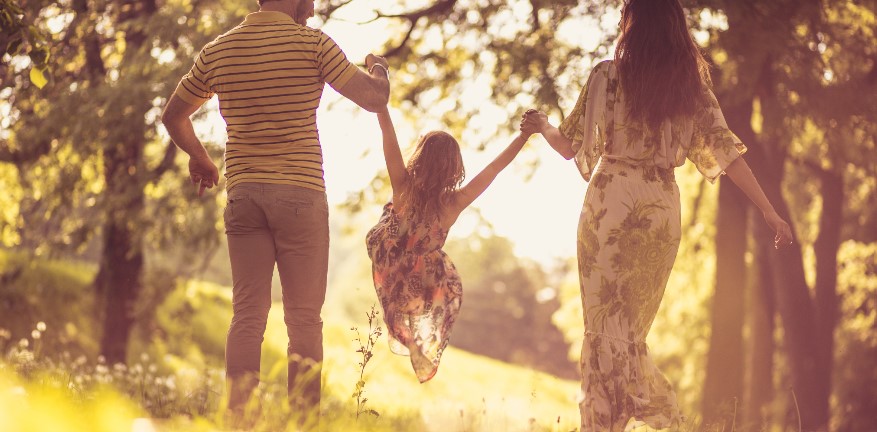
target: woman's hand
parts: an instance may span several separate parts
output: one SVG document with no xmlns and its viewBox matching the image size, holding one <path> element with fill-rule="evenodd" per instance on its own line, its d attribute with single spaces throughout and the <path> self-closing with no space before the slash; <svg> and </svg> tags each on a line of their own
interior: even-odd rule
<svg viewBox="0 0 877 432">
<path fill-rule="evenodd" d="M 547 115 L 534 109 L 528 109 L 522 117 L 522 120 L 520 126 L 520 130 L 522 134 L 528 136 L 533 134 L 542 132 L 548 124 Z"/>
<path fill-rule="evenodd" d="M 791 245 L 793 241 L 793 237 L 791 229 L 787 222 L 783 220 L 775 211 L 770 213 L 765 213 L 764 217 L 769 226 L 776 232 L 775 241 L 775 248 L 778 249 Z"/>
<path fill-rule="evenodd" d="M 527 111 L 524 115 L 521 127 L 522 132 L 527 131 L 531 134 L 534 133 L 542 133 L 546 128 L 550 126 L 547 115 L 543 112 L 531 109 Z"/>
</svg>

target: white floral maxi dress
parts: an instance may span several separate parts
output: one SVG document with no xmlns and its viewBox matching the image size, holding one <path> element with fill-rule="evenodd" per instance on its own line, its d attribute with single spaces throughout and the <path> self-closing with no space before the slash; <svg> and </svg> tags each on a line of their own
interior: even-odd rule
<svg viewBox="0 0 877 432">
<path fill-rule="evenodd" d="M 583 398 L 580 403 L 581 431 L 622 431 L 632 417 L 657 429 L 678 426 L 682 420 L 672 387 L 650 358 L 645 340 L 659 307 L 677 252 L 681 236 L 679 191 L 674 178 L 674 168 L 690 159 L 707 179 L 714 182 L 729 164 L 746 151 L 746 146 L 729 130 L 713 93 L 706 88 L 708 104 L 691 117 L 665 120 L 657 130 L 641 122 L 629 121 L 616 69 L 612 61 L 604 61 L 595 67 L 572 112 L 559 127 L 562 134 L 573 141 L 576 163 L 588 186 L 580 219 L 577 241 L 578 260 L 585 326 L 584 341 L 580 360 Z"/>
</svg>

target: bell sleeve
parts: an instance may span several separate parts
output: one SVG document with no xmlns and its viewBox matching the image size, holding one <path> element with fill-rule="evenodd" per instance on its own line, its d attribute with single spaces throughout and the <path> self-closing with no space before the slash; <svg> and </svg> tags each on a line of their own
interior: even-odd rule
<svg viewBox="0 0 877 432">
<path fill-rule="evenodd" d="M 716 97 L 711 90 L 706 90 L 706 102 L 698 111 L 694 120 L 694 128 L 691 145 L 686 156 L 695 164 L 699 172 L 711 182 L 715 183 L 716 179 L 724 173 L 726 168 L 735 160 L 748 150 L 738 137 L 729 129 Z"/>
<path fill-rule="evenodd" d="M 610 61 L 605 61 L 598 64 L 592 71 L 585 86 L 582 90 L 575 106 L 572 111 L 564 120 L 558 128 L 562 135 L 572 141 L 572 149 L 575 153 L 575 162 L 581 174 L 585 181 L 590 181 L 591 175 L 605 148 L 605 114 L 607 98 L 607 87 Z"/>
</svg>

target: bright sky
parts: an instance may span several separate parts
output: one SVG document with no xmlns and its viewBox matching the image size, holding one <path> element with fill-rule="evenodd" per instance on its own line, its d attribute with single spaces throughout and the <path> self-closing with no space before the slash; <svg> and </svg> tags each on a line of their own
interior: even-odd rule
<svg viewBox="0 0 877 432">
<path fill-rule="evenodd" d="M 517 255 L 548 263 L 557 258 L 567 258 L 575 255 L 577 223 L 586 187 L 573 162 L 565 160 L 552 150 L 540 136 L 534 136 L 519 156 L 472 206 L 463 213 L 451 231 L 451 237 L 467 237 L 477 232 L 486 233 L 489 228 L 478 221 L 478 212 L 493 226 L 494 233 L 512 239 Z M 363 189 L 379 171 L 386 169 L 381 148 L 381 135 L 375 115 L 358 108 L 351 102 L 345 100 L 327 85 L 317 117 L 321 143 L 323 147 L 325 176 L 330 204 L 342 203 L 351 193 Z M 354 2 L 349 6 L 339 9 L 327 25 L 320 27 L 338 43 L 351 61 L 361 64 L 369 52 L 380 53 L 382 42 L 391 36 L 386 20 L 366 25 L 358 24 L 374 16 L 374 8 L 379 8 L 380 2 Z M 474 150 L 481 142 L 466 141 L 468 150 L 464 150 L 463 156 L 469 180 L 484 167 L 510 142 L 519 122 L 515 121 L 499 128 L 500 135 L 483 142 L 487 150 L 480 152 Z M 616 25 L 619 16 L 610 14 L 599 19 L 584 19 L 579 22 L 568 22 L 557 31 L 562 36 L 588 49 L 595 47 L 600 37 L 600 28 Z M 500 122 L 507 122 L 507 114 L 497 107 L 487 106 L 467 127 L 467 131 L 493 131 Z M 406 158 L 410 153 L 405 150 L 424 130 L 417 130 L 391 107 L 398 136 Z M 210 101 L 213 111 L 208 121 L 220 143 L 224 141 L 224 122 L 215 110 L 218 103 Z M 473 82 L 473 91 L 466 91 L 467 98 L 473 95 L 489 96 L 490 82 Z M 433 127 L 442 127 L 435 121 L 442 113 L 437 111 L 434 118 L 420 121 Z M 540 165 L 534 172 L 529 167 L 527 161 L 538 160 Z M 509 14 L 530 13 L 513 7 Z M 345 217 L 339 209 L 332 213 L 333 218 Z M 311 19 L 309 25 L 316 26 L 317 20 Z M 579 77 L 583 85 L 587 77 Z"/>
</svg>

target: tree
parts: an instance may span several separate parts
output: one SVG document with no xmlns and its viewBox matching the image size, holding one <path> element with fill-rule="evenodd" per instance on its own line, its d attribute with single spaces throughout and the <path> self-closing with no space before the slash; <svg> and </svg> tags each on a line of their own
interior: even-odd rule
<svg viewBox="0 0 877 432">
<path fill-rule="evenodd" d="M 179 195 L 179 190 L 187 190 L 175 149 L 159 132 L 158 119 L 159 110 L 198 50 L 231 20 L 237 21 L 245 10 L 229 2 L 165 2 L 160 9 L 157 1 L 71 0 L 62 2 L 31 2 L 26 5 L 25 16 L 40 17 L 33 25 L 45 29 L 49 20 L 64 25 L 55 29 L 48 44 L 53 61 L 60 66 L 51 84 L 39 93 L 14 70 L 7 71 L 3 83 L 8 89 L 12 120 L 9 136 L 0 149 L 2 160 L 17 167 L 19 181 L 26 192 L 20 204 L 21 246 L 37 253 L 81 248 L 95 241 L 99 242 L 99 269 L 93 285 L 99 299 L 99 314 L 103 321 L 100 350 L 109 362 L 125 362 L 130 331 L 141 311 L 139 297 L 144 291 L 143 276 L 147 265 L 145 253 L 148 244 L 160 244 L 174 238 L 196 250 L 217 241 L 217 202 L 191 208 L 185 204 L 194 194 Z M 170 287 L 150 287 L 151 296 L 168 291 Z"/>
</svg>

